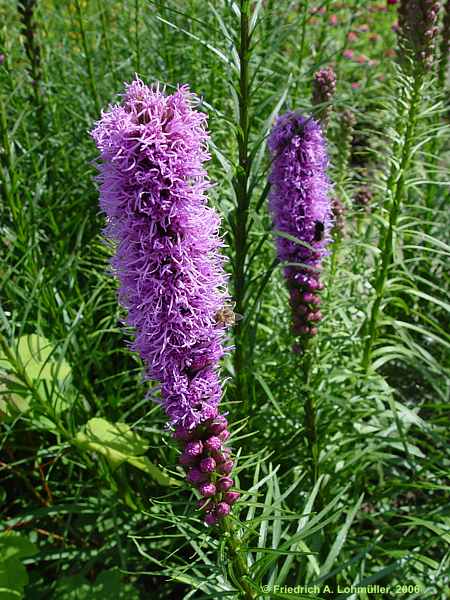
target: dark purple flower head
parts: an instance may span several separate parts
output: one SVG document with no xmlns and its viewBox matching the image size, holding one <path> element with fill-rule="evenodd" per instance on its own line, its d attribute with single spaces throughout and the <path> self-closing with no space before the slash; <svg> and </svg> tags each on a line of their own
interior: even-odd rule
<svg viewBox="0 0 450 600">
<path fill-rule="evenodd" d="M 121 102 L 104 113 L 91 134 L 102 156 L 99 166 L 100 204 L 107 217 L 106 235 L 116 243 L 116 253 L 111 263 L 120 281 L 119 299 L 127 311 L 127 323 L 136 331 L 133 347 L 143 359 L 147 377 L 161 383 L 161 401 L 171 425 L 175 426 L 174 437 L 183 445 L 180 463 L 187 471 L 187 480 L 198 487 L 200 494 L 211 499 L 212 507 L 222 500 L 213 482 L 223 471 L 214 472 L 220 466 L 212 452 L 229 456 L 223 444 L 228 434 L 226 419 L 217 412 L 222 392 L 217 366 L 225 351 L 223 346 L 226 324 L 216 317 L 227 304 L 226 278 L 220 253 L 219 216 L 207 204 L 207 190 L 211 186 L 203 162 L 208 161 L 206 115 L 192 108 L 197 101 L 185 85 L 168 97 L 157 86 L 150 88 L 137 79 L 127 86 Z"/>
<path fill-rule="evenodd" d="M 434 0 L 400 0 L 398 11 L 398 32 L 400 44 L 403 52 L 412 53 L 413 59 L 421 64 L 427 69 L 431 68 L 433 62 L 434 42 L 438 32 L 438 25 L 439 11 L 441 7 L 441 2 Z"/>
<path fill-rule="evenodd" d="M 283 268 L 289 289 L 294 321 L 293 325 L 294 333 L 301 336 L 315 335 L 317 330 L 312 326 L 308 316 L 321 301 L 316 292 L 324 287 L 319 278 L 322 259 L 327 254 L 326 247 L 331 240 L 332 214 L 329 196 L 330 184 L 326 174 L 326 169 L 328 162 L 325 143 L 320 126 L 314 119 L 305 117 L 297 113 L 290 112 L 278 118 L 267 141 L 273 160 L 272 169 L 269 179 L 271 186 L 269 202 L 275 231 L 291 237 L 278 236 L 276 241 L 279 260 L 289 264 Z"/>
</svg>

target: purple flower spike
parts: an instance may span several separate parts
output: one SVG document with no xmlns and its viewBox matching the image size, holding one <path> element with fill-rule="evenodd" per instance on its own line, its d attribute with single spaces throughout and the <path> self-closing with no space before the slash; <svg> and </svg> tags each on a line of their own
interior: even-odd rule
<svg viewBox="0 0 450 600">
<path fill-rule="evenodd" d="M 269 137 L 268 146 L 272 156 L 272 169 L 269 179 L 271 186 L 269 201 L 275 232 L 281 232 L 297 239 L 302 243 L 281 236 L 277 237 L 277 251 L 279 260 L 292 265 L 284 267 L 284 274 L 287 279 L 293 316 L 293 329 L 295 334 L 307 339 L 317 331 L 307 317 L 312 314 L 317 316 L 321 314 L 310 307 L 320 305 L 320 298 L 316 293 L 324 287 L 319 278 L 322 260 L 327 254 L 326 248 L 331 240 L 332 217 L 331 202 L 329 198 L 330 185 L 326 172 L 328 162 L 324 138 L 318 122 L 294 112 L 290 112 L 278 118 Z"/>
<path fill-rule="evenodd" d="M 206 483 L 201 483 L 198 489 L 200 493 L 204 498 L 208 498 L 214 496 L 216 493 L 216 486 L 212 483 L 207 482 L 209 483 L 204 482 Z"/>
<path fill-rule="evenodd" d="M 216 315 L 228 300 L 228 294 L 224 291 L 227 279 L 223 267 L 224 258 L 218 253 L 222 243 L 218 233 L 220 221 L 216 212 L 207 206 L 207 190 L 211 186 L 203 163 L 210 158 L 207 149 L 206 115 L 192 108 L 197 100 L 185 85 L 168 97 L 157 87 L 150 88 L 137 79 L 127 86 L 121 105 L 112 106 L 103 116 L 91 133 L 101 154 L 98 180 L 100 184 L 100 204 L 109 219 L 105 234 L 117 243 L 117 250 L 112 265 L 120 280 L 119 299 L 128 312 L 127 324 L 135 329 L 134 349 L 138 351 L 146 366 L 147 378 L 161 382 L 161 401 L 172 425 L 180 425 L 190 431 L 202 422 L 217 417 L 221 391 L 217 364 L 224 354 L 223 345 L 225 326 L 216 321 Z"/>
<path fill-rule="evenodd" d="M 167 95 L 157 86 L 149 87 L 137 78 L 126 89 L 121 102 L 103 113 L 91 134 L 100 152 L 99 170 L 100 204 L 107 218 L 105 233 L 117 246 L 112 266 L 120 282 L 119 300 L 127 312 L 127 323 L 134 331 L 133 349 L 139 353 L 145 365 L 147 378 L 160 382 L 161 400 L 174 436 L 183 445 L 179 463 L 188 469 L 187 480 L 197 486 L 203 498 L 213 498 L 217 492 L 215 485 L 208 480 L 216 467 L 215 452 L 221 453 L 223 463 L 230 457 L 223 445 L 228 436 L 227 421 L 218 408 L 222 393 L 218 370 L 220 359 L 225 355 L 224 342 L 226 326 L 217 316 L 227 305 L 229 298 L 226 288 L 227 278 L 220 249 L 223 244 L 219 234 L 220 216 L 207 205 L 207 190 L 212 187 L 203 164 L 210 158 L 207 149 L 206 115 L 194 109 L 197 99 L 184 85 L 171 95 Z M 217 504 L 219 497 L 210 502 Z"/>
</svg>

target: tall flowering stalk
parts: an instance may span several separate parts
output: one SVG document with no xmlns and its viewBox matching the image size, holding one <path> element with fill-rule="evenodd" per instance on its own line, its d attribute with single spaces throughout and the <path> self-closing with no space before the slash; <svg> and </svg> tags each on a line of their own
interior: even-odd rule
<svg viewBox="0 0 450 600">
<path fill-rule="evenodd" d="M 387 198 L 388 224 L 382 232 L 379 243 L 380 259 L 376 269 L 373 285 L 375 292 L 375 297 L 364 326 L 366 337 L 362 362 L 363 369 L 368 370 L 371 363 L 372 349 L 377 337 L 378 320 L 385 293 L 386 283 L 394 252 L 394 235 L 406 190 L 406 177 L 414 152 L 414 142 L 422 97 L 424 93 L 424 82 L 433 65 L 434 49 L 440 3 L 432 0 L 401 0 L 399 7 L 399 27 L 400 65 L 402 70 L 397 95 L 401 101 L 397 104 L 396 141 L 392 150 L 392 157 L 389 175 L 386 184 L 385 197 Z"/>
<path fill-rule="evenodd" d="M 320 309 L 321 299 L 319 293 L 324 287 L 320 279 L 321 263 L 327 252 L 326 248 L 331 240 L 332 213 L 329 195 L 330 185 L 326 172 L 328 161 L 324 138 L 318 122 L 294 112 L 289 112 L 278 118 L 267 141 L 272 158 L 272 169 L 269 179 L 271 186 L 269 205 L 275 231 L 278 235 L 276 241 L 278 258 L 285 264 L 284 273 L 289 290 L 293 319 L 292 330 L 298 340 L 292 350 L 304 355 L 309 340 L 319 332 L 317 326 L 322 317 Z M 306 432 L 310 449 L 312 481 L 316 481 L 318 476 L 318 458 L 316 412 L 312 395 L 308 390 L 310 367 L 310 358 L 307 354 L 302 360 L 305 390 L 305 410 Z"/>
<path fill-rule="evenodd" d="M 211 186 L 203 163 L 208 160 L 206 115 L 193 109 L 196 99 L 185 85 L 168 97 L 158 87 L 149 88 L 136 78 L 126 89 L 122 103 L 105 112 L 91 133 L 102 156 L 99 168 L 100 204 L 108 219 L 105 234 L 118 244 L 112 265 L 120 281 L 119 300 L 128 311 L 127 322 L 136 331 L 133 346 L 145 363 L 147 377 L 161 383 L 161 403 L 183 448 L 180 461 L 187 472 L 187 480 L 196 486 L 202 498 L 199 506 L 206 512 L 205 521 L 211 525 L 228 513 L 238 494 L 230 490 L 234 482 L 229 476 L 233 465 L 229 450 L 223 446 L 228 437 L 227 422 L 218 409 L 222 391 L 217 365 L 224 354 L 225 320 L 220 317 L 228 300 L 222 255 L 218 252 L 222 244 L 218 231 L 220 221 L 216 212 L 207 206 L 207 190 Z"/>
</svg>

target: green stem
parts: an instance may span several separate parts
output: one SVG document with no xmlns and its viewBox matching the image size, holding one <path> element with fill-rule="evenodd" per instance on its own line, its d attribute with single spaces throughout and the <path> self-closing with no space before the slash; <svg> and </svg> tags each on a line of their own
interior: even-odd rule
<svg viewBox="0 0 450 600">
<path fill-rule="evenodd" d="M 297 74 L 298 72 L 294 93 L 293 92 L 294 107 L 297 102 L 298 92 L 301 78 L 301 74 L 303 65 L 304 58 L 304 54 L 306 35 L 306 27 L 308 20 L 308 2 L 304 0 L 303 6 L 302 21 L 301 28 L 300 41 L 299 56 L 299 60 L 297 68 Z"/>
<path fill-rule="evenodd" d="M 319 477 L 319 466 L 318 462 L 319 452 L 317 426 L 317 409 L 314 395 L 311 390 L 310 381 L 311 364 L 314 347 L 310 343 L 302 360 L 301 371 L 303 379 L 302 384 L 302 393 L 304 394 L 305 428 L 308 450 L 308 457 L 311 485 L 313 488 Z"/>
<path fill-rule="evenodd" d="M 139 0 L 135 0 L 135 41 L 136 63 L 136 72 L 139 76 L 140 70 L 140 54 L 139 31 Z"/>
<path fill-rule="evenodd" d="M 77 13 L 80 32 L 88 72 L 88 76 L 89 82 L 97 113 L 100 113 L 101 107 L 100 100 L 98 94 L 93 68 L 91 57 L 88 46 L 87 41 L 86 33 L 84 28 L 82 14 L 80 5 L 79 0 L 75 0 L 75 4 Z"/>
<path fill-rule="evenodd" d="M 239 106 L 239 124 L 237 141 L 239 155 L 237 173 L 233 182 L 236 198 L 236 208 L 234 214 L 234 236 L 235 252 L 234 275 L 234 298 L 236 305 L 236 313 L 245 314 L 245 299 L 247 280 L 245 268 L 248 250 L 247 231 L 250 196 L 248 184 L 250 173 L 250 161 L 248 145 L 249 141 L 249 52 L 250 41 L 249 20 L 250 0 L 240 0 L 240 43 L 239 48 L 240 72 L 238 96 Z M 247 384 L 245 374 L 244 328 L 242 321 L 237 321 L 235 328 L 235 344 L 234 363 L 236 383 L 236 400 L 243 403 L 245 409 L 247 405 Z"/>
<path fill-rule="evenodd" d="M 225 532 L 229 554 L 233 568 L 233 572 L 238 578 L 241 589 L 240 598 L 247 600 L 253 600 L 257 597 L 255 592 L 246 580 L 251 578 L 247 564 L 242 554 L 240 547 L 240 541 L 236 534 L 235 528 L 229 518 L 225 518 L 222 525 Z"/>
<path fill-rule="evenodd" d="M 403 136 L 399 166 L 393 161 L 387 186 L 387 190 L 392 192 L 392 200 L 390 208 L 389 223 L 379 244 L 381 260 L 377 269 L 374 286 L 375 290 L 375 299 L 370 313 L 365 324 L 365 330 L 367 334 L 362 363 L 363 369 L 367 371 L 371 363 L 372 348 L 376 339 L 378 319 L 381 305 L 383 300 L 388 272 L 392 262 L 393 254 L 393 240 L 403 197 L 405 192 L 405 179 L 411 158 L 411 147 L 414 136 L 417 115 L 420 104 L 421 89 L 423 80 L 423 72 L 419 69 L 415 74 L 412 93 L 409 99 L 408 108 L 406 117 L 407 123 Z"/>
</svg>

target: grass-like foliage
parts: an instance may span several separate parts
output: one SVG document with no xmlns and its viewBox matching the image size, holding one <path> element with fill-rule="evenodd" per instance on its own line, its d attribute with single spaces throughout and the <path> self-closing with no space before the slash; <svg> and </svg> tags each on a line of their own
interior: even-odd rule
<svg viewBox="0 0 450 600">
<path fill-rule="evenodd" d="M 211 599 L 340 598 L 378 600 L 390 597 L 445 600 L 450 593 L 449 317 L 449 144 L 448 61 L 450 2 L 414 2 L 195 0 L 0 0 L 0 484 L 0 599 Z M 177 462 L 181 451 L 168 430 L 160 399 L 160 382 L 144 380 L 145 366 L 128 345 L 134 334 L 124 324 L 127 317 L 117 301 L 117 283 L 108 264 L 116 248 L 105 241 L 94 175 L 98 156 L 89 132 L 109 104 L 121 102 L 124 86 L 138 75 L 148 86 L 157 81 L 171 95 L 183 83 L 202 99 L 198 110 L 208 114 L 211 159 L 205 166 L 214 185 L 207 194 L 219 216 L 236 323 L 227 330 L 229 352 L 222 361 L 223 413 L 227 413 L 234 459 L 234 489 L 242 494 L 229 516 L 207 528 L 196 506 L 198 498 Z M 267 150 L 267 139 L 278 116 L 289 111 L 318 116 L 327 145 L 334 220 L 320 275 L 321 322 L 299 352 L 292 351 L 298 340 L 286 272 L 306 265 L 282 263 L 276 249 L 277 236 L 311 250 L 309 242 L 273 228 L 268 178 L 277 158 Z M 314 73 L 332 66 L 337 78 L 321 98 Z M 413 29 L 407 27 L 408 4 L 430 11 Z M 435 24 L 424 46 L 427 23 Z"/>
</svg>

